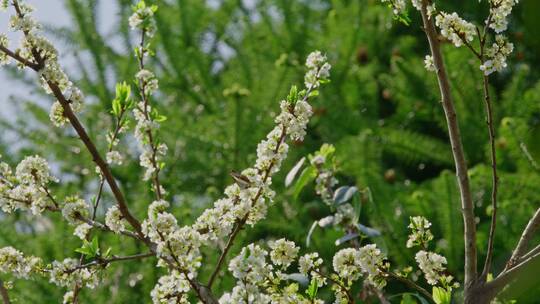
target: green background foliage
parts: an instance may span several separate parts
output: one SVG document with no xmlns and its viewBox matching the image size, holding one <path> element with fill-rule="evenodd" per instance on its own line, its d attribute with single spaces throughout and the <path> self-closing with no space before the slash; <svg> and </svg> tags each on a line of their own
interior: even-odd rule
<svg viewBox="0 0 540 304">
<path fill-rule="evenodd" d="M 330 213 L 309 185 L 296 201 L 283 183 L 286 172 L 302 157 L 317 150 L 324 142 L 336 145 L 340 183 L 370 189 L 374 200 L 363 200 L 362 223 L 379 229 L 383 235 L 372 240 L 385 249 L 393 265 L 414 265 L 414 251 L 405 249 L 409 215 L 423 215 L 432 221 L 437 250 L 448 258 L 448 271 L 459 280 L 463 280 L 463 243 L 459 196 L 453 172 L 453 163 L 435 77 L 422 66 L 428 47 L 417 14 L 410 8 L 411 26 L 395 22 L 389 9 L 374 0 L 295 0 L 223 1 L 178 0 L 174 1 L 147 1 L 158 4 L 157 33 L 153 43 L 157 53 L 149 65 L 159 76 L 160 90 L 152 102 L 168 119 L 162 123 L 161 136 L 169 148 L 162 180 L 180 224 L 189 224 L 222 193 L 223 187 L 232 182 L 228 172 L 248 167 L 254 162 L 256 145 L 272 127 L 280 99 L 285 97 L 291 84 L 302 83 L 304 57 L 314 49 L 325 51 L 333 67 L 331 81 L 313 103 L 315 113 L 304 142 L 293 143 L 289 158 L 273 183 L 278 195 L 266 221 L 242 232 L 231 254 L 235 255 L 241 246 L 258 240 L 286 237 L 305 247 L 305 239 L 312 222 Z M 491 77 L 495 112 L 497 155 L 500 170 L 499 221 L 495 245 L 495 271 L 500 271 L 531 214 L 540 206 L 539 176 L 540 148 L 540 84 L 536 67 L 540 64 L 539 1 L 522 0 L 512 17 L 509 34 L 515 48 L 506 71 Z M 136 43 L 127 26 L 131 1 L 119 0 L 114 35 L 102 35 L 99 28 L 98 0 L 64 0 L 73 22 L 71 27 L 46 27 L 49 37 L 71 51 L 66 57 L 78 63 L 68 69 L 87 97 L 87 105 L 81 119 L 101 151 L 107 151 L 106 132 L 113 122 L 110 112 L 115 82 L 130 81 L 137 69 L 131 50 Z M 13 98 L 11 104 L 17 116 L 2 120 L 0 147 L 4 160 L 15 163 L 26 156 L 38 153 L 48 158 L 61 181 L 53 190 L 59 198 L 76 193 L 90 199 L 98 187 L 91 158 L 70 128 L 58 129 L 49 124 L 48 112 L 51 102 L 28 74 L 12 69 L 9 74 L 22 80 L 33 95 L 29 98 Z M 491 184 L 487 132 L 481 95 L 481 73 L 468 50 L 443 44 L 469 167 L 477 216 L 480 259 L 484 257 L 489 226 Z M 75 256 L 80 242 L 58 215 L 37 218 L 20 213 L 1 217 L 0 246 L 11 245 L 49 261 Z M 149 293 L 163 269 L 154 268 L 155 261 L 119 263 L 111 266 L 101 286 L 94 291 L 84 290 L 81 296 L 82 303 L 149 303 Z M 141 219 L 153 197 L 149 184 L 143 182 L 133 137 L 126 137 L 121 143 L 130 160 L 113 170 L 134 213 Z M 58 303 L 64 291 L 42 280 L 15 281 L 12 295 L 21 303 Z M 439 6 L 480 24 L 488 11 L 486 1 L 446 1 Z M 301 252 L 317 249 L 328 262 L 337 249 L 333 242 L 343 235 L 331 229 L 314 231 L 312 245 Z M 100 233 L 100 242 L 115 254 L 133 254 L 144 250 L 130 240 Z M 507 291 L 507 297 L 518 299 L 518 303 L 535 303 L 539 295 L 537 277 Z M 102 218 L 114 199 L 107 193 L 98 216 Z M 225 278 L 217 280 L 216 289 L 222 291 L 230 288 L 233 282 Z M 404 286 L 389 284 L 387 294 L 405 293 Z M 206 251 L 206 262 L 212 266 L 220 251 Z M 200 276 L 206 278 L 212 269 L 206 266 Z M 528 159 L 523 147 L 527 148 L 532 160 Z M 416 299 L 408 295 L 406 304 Z"/>
</svg>

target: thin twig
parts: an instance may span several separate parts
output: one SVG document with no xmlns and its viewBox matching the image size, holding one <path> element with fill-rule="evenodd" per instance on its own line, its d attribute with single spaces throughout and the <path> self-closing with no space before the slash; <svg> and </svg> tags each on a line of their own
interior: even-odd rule
<svg viewBox="0 0 540 304">
<path fill-rule="evenodd" d="M 151 129 L 147 129 L 146 131 L 148 138 L 148 142 L 152 151 L 151 160 L 152 165 L 154 170 L 152 178 L 157 199 L 161 201 L 162 197 L 161 186 L 159 177 L 160 169 L 161 169 L 158 165 L 156 156 L 158 147 L 157 143 L 154 138 Z M 146 120 L 152 120 L 148 111 L 149 97 L 146 92 L 146 85 L 148 84 L 141 79 L 139 79 L 138 83 L 140 91 L 140 94 L 144 104 L 142 112 Z M 145 47 L 146 30 L 144 28 L 141 33 L 141 39 L 139 45 L 138 60 L 139 70 L 145 70 L 145 65 L 144 58 L 147 51 Z"/>
<path fill-rule="evenodd" d="M 383 273 L 394 280 L 395 280 L 408 286 L 409 287 L 414 289 L 420 292 L 421 294 L 432 302 L 434 302 L 432 295 L 425 289 L 419 285 L 403 276 L 400 276 L 390 271 L 388 272 L 383 272 Z"/>
<path fill-rule="evenodd" d="M 493 113 L 489 89 L 489 80 L 488 76 L 484 75 L 483 80 L 483 85 L 484 99 L 489 136 L 492 177 L 492 190 L 491 194 L 492 208 L 491 221 L 488 240 L 488 244 L 485 262 L 482 274 L 483 278 L 487 277 L 491 267 L 491 263 L 493 256 L 493 249 L 495 234 L 497 219 L 497 202 L 498 184 L 497 165 L 495 141 L 495 131 L 493 117 Z M 483 46 L 481 46 L 482 52 L 483 54 Z"/>
<path fill-rule="evenodd" d="M 71 273 L 77 270 L 84 269 L 96 266 L 102 266 L 104 267 L 111 263 L 121 261 L 125 261 L 143 259 L 149 257 L 155 256 L 156 255 L 152 252 L 148 252 L 150 253 L 144 253 L 127 256 L 114 256 L 110 258 L 104 259 L 97 259 L 92 261 L 88 263 L 79 265 L 66 271 L 66 273 Z"/>
<path fill-rule="evenodd" d="M 533 216 L 529 221 L 520 238 L 517 245 L 513 252 L 511 257 L 508 262 L 506 268 L 511 268 L 525 253 L 531 240 L 540 226 L 540 208 L 538 208 Z"/>
</svg>

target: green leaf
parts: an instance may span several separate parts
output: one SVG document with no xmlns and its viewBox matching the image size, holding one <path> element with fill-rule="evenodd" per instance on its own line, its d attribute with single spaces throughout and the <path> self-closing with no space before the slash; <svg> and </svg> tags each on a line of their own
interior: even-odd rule
<svg viewBox="0 0 540 304">
<path fill-rule="evenodd" d="M 291 104 L 295 104 L 297 101 L 299 96 L 298 95 L 298 90 L 296 86 L 294 85 L 293 85 L 290 90 L 289 94 L 287 97 L 287 102 Z"/>
<path fill-rule="evenodd" d="M 319 91 L 317 90 L 313 90 L 315 91 L 311 91 L 308 97 L 314 97 L 319 96 Z"/>
<path fill-rule="evenodd" d="M 381 235 L 381 233 L 379 230 L 369 227 L 365 226 L 361 224 L 358 224 L 357 227 L 362 233 L 369 237 L 377 237 Z"/>
<path fill-rule="evenodd" d="M 296 183 L 294 188 L 294 192 L 293 196 L 295 200 L 297 200 L 301 192 L 306 185 L 316 177 L 316 170 L 314 167 L 310 166 L 310 167 L 305 168 L 302 172 Z"/>
<path fill-rule="evenodd" d="M 112 103 L 112 112 L 116 117 L 120 116 L 121 111 L 121 107 L 120 100 L 116 99 L 114 99 Z"/>
<path fill-rule="evenodd" d="M 285 180 L 285 186 L 288 187 L 289 187 L 295 178 L 298 172 L 303 165 L 305 161 L 305 157 L 302 157 L 288 173 Z"/>
<path fill-rule="evenodd" d="M 339 246 L 347 242 L 359 237 L 360 235 L 357 233 L 349 233 L 335 241 L 335 246 Z"/>
<path fill-rule="evenodd" d="M 436 304 L 450 304 L 451 302 L 451 291 L 438 287 L 433 287 L 432 291 L 433 299 Z"/>
<path fill-rule="evenodd" d="M 306 289 L 306 294 L 307 294 L 309 299 L 313 301 L 316 297 L 318 290 L 318 285 L 317 280 L 313 278 L 311 281 L 309 286 L 307 290 Z"/>
<path fill-rule="evenodd" d="M 315 221 L 312 225 L 309 231 L 308 232 L 306 239 L 306 247 L 309 247 L 311 242 L 311 237 L 314 231 L 318 225 L 318 221 Z"/>
</svg>

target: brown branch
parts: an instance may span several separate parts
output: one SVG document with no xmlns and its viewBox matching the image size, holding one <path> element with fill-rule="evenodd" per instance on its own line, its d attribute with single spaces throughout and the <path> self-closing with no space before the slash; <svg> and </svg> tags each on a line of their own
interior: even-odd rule
<svg viewBox="0 0 540 304">
<path fill-rule="evenodd" d="M 524 255 L 529 243 L 540 226 L 540 208 L 538 208 L 533 216 L 529 221 L 521 236 L 519 241 L 514 250 L 512 255 L 507 264 L 506 268 L 510 268 Z"/>
<path fill-rule="evenodd" d="M 32 62 L 22 57 L 16 53 L 1 45 L 0 46 L 0 51 L 4 52 L 6 55 L 12 58 L 17 61 L 23 65 L 28 67 L 37 72 L 38 71 L 43 67 L 43 65 Z"/>
<path fill-rule="evenodd" d="M 476 223 L 475 222 L 474 209 L 467 170 L 467 166 L 457 119 L 457 115 L 453 103 L 449 81 L 444 62 L 436 29 L 432 19 L 428 15 L 426 7 L 427 1 L 423 0 L 421 12 L 422 16 L 423 24 L 430 47 L 436 71 L 441 97 L 443 109 L 445 114 L 452 151 L 456 169 L 457 182 L 459 187 L 464 225 L 465 257 L 465 289 L 469 288 L 476 280 L 477 272 Z"/>
<path fill-rule="evenodd" d="M 425 289 L 419 285 L 403 276 L 400 276 L 390 271 L 386 272 L 385 270 L 383 273 L 394 280 L 395 280 L 407 286 L 420 292 L 421 294 L 432 302 L 434 302 L 432 295 Z"/>
<path fill-rule="evenodd" d="M 540 262 L 540 252 L 537 253 L 524 260 L 520 263 L 504 271 L 498 276 L 493 280 L 485 284 L 485 289 L 494 295 L 498 294 L 503 288 L 516 279 L 525 271 L 530 268 L 532 264 Z"/>
<path fill-rule="evenodd" d="M 539 253 L 540 253 L 540 245 L 538 245 L 535 247 L 527 253 L 522 256 L 519 260 L 519 263 L 523 262 L 524 260 L 528 259 L 533 256 Z"/>
<path fill-rule="evenodd" d="M 491 194 L 492 208 L 491 221 L 488 240 L 488 244 L 485 262 L 482 274 L 483 279 L 487 276 L 490 271 L 493 254 L 493 248 L 497 219 L 497 202 L 498 184 L 497 165 L 495 141 L 495 131 L 494 126 L 492 105 L 489 90 L 489 77 L 484 74 L 483 81 L 483 88 L 485 108 L 489 135 L 492 178 L 492 190 Z M 481 46 L 482 52 L 483 54 L 483 46 Z"/>
<path fill-rule="evenodd" d="M 84 144 L 92 156 L 93 160 L 100 169 L 112 192 L 118 204 L 119 209 L 123 216 L 131 225 L 139 236 L 145 243 L 150 244 L 150 241 L 146 238 L 142 232 L 140 223 L 130 212 L 124 197 L 115 180 L 107 164 L 99 153 L 96 147 L 88 135 L 86 131 L 72 110 L 69 104 L 69 101 L 65 98 L 57 84 L 47 80 L 47 83 L 54 95 L 63 107 L 64 114 L 68 119 Z"/>
<path fill-rule="evenodd" d="M 112 232 L 112 230 L 105 225 L 99 222 L 84 217 L 78 216 L 77 219 L 88 224 L 93 227 L 107 232 Z M 137 240 L 141 240 L 140 236 L 137 234 L 128 230 L 124 230 L 119 233 L 132 238 L 133 238 Z M 153 248 L 154 246 L 150 247 Z"/>
<path fill-rule="evenodd" d="M 75 267 L 65 271 L 67 273 L 71 273 L 77 270 L 89 268 L 96 266 L 102 266 L 104 267 L 111 263 L 121 261 L 137 260 L 142 259 L 149 257 L 155 256 L 155 253 L 151 252 L 147 253 L 144 253 L 127 256 L 114 256 L 110 258 L 104 259 L 99 258 L 88 263 L 79 265 Z"/>
<path fill-rule="evenodd" d="M 0 280 L 0 294 L 4 304 L 11 304 L 11 303 L 9 296 L 8 291 L 5 286 L 2 280 Z"/>
</svg>

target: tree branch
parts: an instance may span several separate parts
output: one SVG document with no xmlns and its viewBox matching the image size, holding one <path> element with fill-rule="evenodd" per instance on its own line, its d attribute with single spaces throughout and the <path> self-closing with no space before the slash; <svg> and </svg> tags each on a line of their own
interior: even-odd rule
<svg viewBox="0 0 540 304">
<path fill-rule="evenodd" d="M 469 180 L 467 173 L 467 166 L 457 119 L 456 113 L 452 99 L 450 86 L 447 73 L 445 67 L 436 29 L 432 19 L 428 15 L 426 7 L 428 0 L 423 0 L 421 12 L 423 24 L 430 47 L 434 63 L 436 68 L 442 103 L 447 123 L 449 136 L 456 169 L 457 182 L 459 187 L 464 225 L 465 251 L 465 288 L 470 287 L 475 280 L 477 275 L 476 224 L 475 226 L 474 209 Z"/>
<path fill-rule="evenodd" d="M 411 280 L 410 280 L 405 277 L 400 276 L 390 271 L 386 272 L 385 270 L 384 274 L 393 279 L 404 284 L 409 287 L 418 291 L 425 297 L 434 303 L 434 301 L 432 295 L 425 289 Z"/>
<path fill-rule="evenodd" d="M 0 294 L 4 304 L 11 304 L 11 303 L 8 292 L 2 280 L 0 280 Z"/>
<path fill-rule="evenodd" d="M 106 259 L 97 259 L 92 261 L 88 263 L 79 265 L 66 271 L 66 273 L 71 273 L 77 270 L 82 269 L 89 268 L 91 267 L 100 265 L 105 266 L 113 262 L 124 261 L 143 259 L 149 257 L 155 256 L 156 255 L 152 252 L 148 252 L 150 253 L 143 253 L 134 255 L 126 256 L 114 256 L 110 258 Z"/>
<path fill-rule="evenodd" d="M 497 218 L 497 202 L 498 184 L 497 165 L 495 141 L 495 132 L 493 118 L 493 113 L 489 89 L 489 77 L 485 74 L 483 77 L 483 88 L 486 117 L 489 135 L 492 178 L 492 190 L 491 194 L 492 208 L 491 220 L 486 257 L 482 275 L 483 278 L 487 277 L 491 267 L 491 263 L 493 256 L 493 248 Z M 482 53 L 482 59 L 483 57 L 483 45 L 481 45 Z"/>
<path fill-rule="evenodd" d="M 511 268 L 523 255 L 527 249 L 529 243 L 540 226 L 540 208 L 538 208 L 533 216 L 529 221 L 521 236 L 519 241 L 514 250 L 512 255 L 507 264 L 506 268 Z"/>
<path fill-rule="evenodd" d="M 520 263 L 504 271 L 498 276 L 493 280 L 485 284 L 485 289 L 494 294 L 498 293 L 506 286 L 514 280 L 518 278 L 524 271 L 530 268 L 531 264 L 535 263 L 540 262 L 540 252 L 537 253 L 524 260 Z"/>
</svg>

